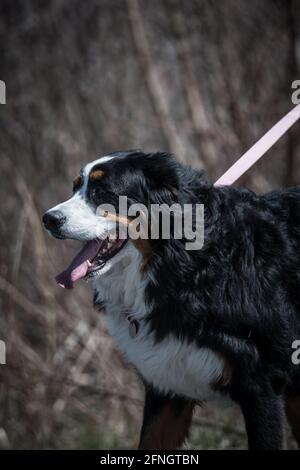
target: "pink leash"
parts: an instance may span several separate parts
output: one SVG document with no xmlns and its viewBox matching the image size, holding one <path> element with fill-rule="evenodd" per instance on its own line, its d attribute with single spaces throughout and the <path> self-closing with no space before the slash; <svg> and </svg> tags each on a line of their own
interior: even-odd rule
<svg viewBox="0 0 300 470">
<path fill-rule="evenodd" d="M 238 179 L 257 161 L 275 144 L 300 117 L 300 104 L 298 104 L 265 134 L 224 173 L 214 184 L 213 186 L 230 185 Z"/>
</svg>

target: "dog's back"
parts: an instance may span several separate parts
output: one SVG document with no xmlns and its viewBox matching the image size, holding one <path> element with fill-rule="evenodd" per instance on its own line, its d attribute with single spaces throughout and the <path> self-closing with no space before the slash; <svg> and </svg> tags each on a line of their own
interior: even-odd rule
<svg viewBox="0 0 300 470">
<path fill-rule="evenodd" d="M 294 341 L 300 339 L 300 187 L 295 187 L 284 190 L 274 191 L 264 195 L 257 195 L 247 189 L 225 188 L 213 189 L 213 211 L 218 214 L 213 221 L 211 231 L 208 227 L 207 251 L 206 256 L 212 264 L 215 258 L 215 277 L 209 288 L 218 280 L 213 299 L 218 324 L 222 324 L 230 334 L 249 332 L 249 345 L 252 340 L 259 353 L 269 365 L 271 374 L 284 376 L 291 386 L 300 390 L 300 367 L 293 366 L 291 358 L 293 353 L 292 345 Z M 219 248 L 215 254 L 216 244 Z"/>
</svg>

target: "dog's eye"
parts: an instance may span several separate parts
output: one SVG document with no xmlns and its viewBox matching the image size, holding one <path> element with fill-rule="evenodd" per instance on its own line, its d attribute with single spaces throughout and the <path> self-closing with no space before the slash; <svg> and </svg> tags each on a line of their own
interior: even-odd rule
<svg viewBox="0 0 300 470">
<path fill-rule="evenodd" d="M 77 191 L 82 185 L 83 184 L 83 180 L 81 176 L 79 175 L 74 179 L 73 184 L 73 192 Z"/>
</svg>

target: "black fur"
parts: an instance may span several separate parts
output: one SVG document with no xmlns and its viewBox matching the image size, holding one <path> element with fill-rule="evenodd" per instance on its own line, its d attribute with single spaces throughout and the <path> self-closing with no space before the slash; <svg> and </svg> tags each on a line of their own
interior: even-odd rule
<svg viewBox="0 0 300 470">
<path fill-rule="evenodd" d="M 185 251 L 185 240 L 150 240 L 153 253 L 147 266 L 150 280 L 147 289 L 147 300 L 155 305 L 148 319 L 158 342 L 171 332 L 181 339 L 196 340 L 199 346 L 207 346 L 223 354 L 232 366 L 233 374 L 231 383 L 224 391 L 240 404 L 245 418 L 250 448 L 280 448 L 282 437 L 282 410 L 284 398 L 291 394 L 300 394 L 300 367 L 292 364 L 292 342 L 300 337 L 300 186 L 259 196 L 245 188 L 215 187 L 209 183 L 204 173 L 179 164 L 173 157 L 165 153 L 145 154 L 140 151 L 133 151 L 108 162 L 109 169 L 100 184 L 90 182 L 89 197 L 96 205 L 105 202 L 116 204 L 119 194 L 126 195 L 131 203 L 138 202 L 147 205 L 154 203 L 205 204 L 205 239 L 203 248 L 198 251 Z M 99 166 L 105 170 L 105 163 Z"/>
</svg>

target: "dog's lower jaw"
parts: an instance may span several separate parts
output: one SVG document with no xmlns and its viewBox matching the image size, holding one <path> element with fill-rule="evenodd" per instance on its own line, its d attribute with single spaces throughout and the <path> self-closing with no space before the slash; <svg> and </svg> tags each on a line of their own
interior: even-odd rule
<svg viewBox="0 0 300 470">
<path fill-rule="evenodd" d="M 146 306 L 144 300 L 144 292 L 146 281 L 141 271 L 142 259 L 141 255 L 129 239 L 123 249 L 112 258 L 107 263 L 101 270 L 98 276 L 91 280 L 97 305 L 97 298 L 101 299 L 101 302 L 105 303 L 107 312 L 113 315 L 118 312 L 125 309 L 132 311 L 139 315 L 145 315 L 146 311 Z"/>
</svg>

